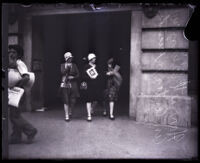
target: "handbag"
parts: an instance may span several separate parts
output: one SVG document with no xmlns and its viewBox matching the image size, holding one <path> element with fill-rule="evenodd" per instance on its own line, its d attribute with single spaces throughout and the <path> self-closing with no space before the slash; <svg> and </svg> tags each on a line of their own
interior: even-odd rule
<svg viewBox="0 0 200 163">
<path fill-rule="evenodd" d="M 80 88 L 82 90 L 86 90 L 87 88 L 87 83 L 83 81 L 82 83 L 81 81 Z"/>
</svg>

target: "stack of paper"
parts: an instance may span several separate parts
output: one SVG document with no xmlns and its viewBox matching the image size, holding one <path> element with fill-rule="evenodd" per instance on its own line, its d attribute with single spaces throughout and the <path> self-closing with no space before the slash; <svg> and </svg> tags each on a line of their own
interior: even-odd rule
<svg viewBox="0 0 200 163">
<path fill-rule="evenodd" d="M 8 92 L 8 104 L 10 105 L 18 108 L 19 107 L 19 103 L 24 93 L 24 89 L 18 87 L 14 87 L 10 89 L 9 87 Z"/>
</svg>

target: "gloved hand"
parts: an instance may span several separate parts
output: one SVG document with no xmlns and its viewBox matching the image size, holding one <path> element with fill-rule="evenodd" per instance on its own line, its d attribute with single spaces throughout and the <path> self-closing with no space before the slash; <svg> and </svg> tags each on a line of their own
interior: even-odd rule
<svg viewBox="0 0 200 163">
<path fill-rule="evenodd" d="M 87 88 L 87 83 L 86 82 L 82 82 L 80 86 L 80 89 L 86 90 Z"/>
</svg>

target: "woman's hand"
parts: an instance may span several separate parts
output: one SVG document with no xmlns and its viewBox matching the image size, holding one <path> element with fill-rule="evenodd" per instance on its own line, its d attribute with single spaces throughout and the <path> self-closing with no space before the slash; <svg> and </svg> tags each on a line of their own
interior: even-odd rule
<svg viewBox="0 0 200 163">
<path fill-rule="evenodd" d="M 112 71 L 110 71 L 105 74 L 109 76 L 114 74 L 114 72 Z"/>
<path fill-rule="evenodd" d="M 81 89 L 87 89 L 87 83 L 86 82 L 82 82 L 80 86 Z"/>
<path fill-rule="evenodd" d="M 69 80 L 74 79 L 74 76 L 68 76 L 68 78 Z"/>
</svg>

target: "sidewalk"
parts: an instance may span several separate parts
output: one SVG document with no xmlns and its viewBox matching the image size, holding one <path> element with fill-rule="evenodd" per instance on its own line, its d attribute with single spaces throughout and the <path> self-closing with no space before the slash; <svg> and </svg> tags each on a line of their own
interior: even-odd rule
<svg viewBox="0 0 200 163">
<path fill-rule="evenodd" d="M 71 159 L 90 158 L 94 159 L 99 158 L 107 159 L 109 158 L 146 159 L 154 158 L 170 159 L 189 159 L 197 157 L 197 128 L 191 128 L 187 129 L 174 127 L 160 126 L 149 124 L 138 123 L 126 116 L 121 116 L 112 121 L 107 117 L 99 116 L 94 116 L 92 122 L 87 122 L 86 117 L 76 116 L 69 122 L 64 122 L 64 117 L 63 110 L 59 109 L 60 110 L 48 110 L 44 112 L 40 112 L 24 113 L 23 116 L 33 124 L 38 129 L 38 133 L 33 144 L 9 145 L 9 158 L 12 159 L 55 159 Z M 23 138 L 26 139 L 25 135 Z"/>
</svg>

